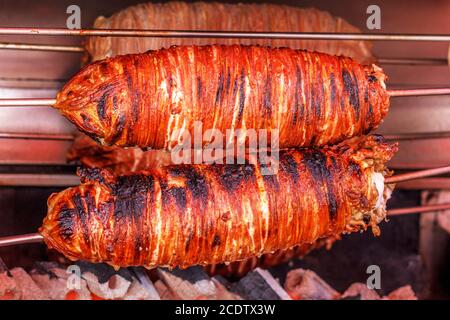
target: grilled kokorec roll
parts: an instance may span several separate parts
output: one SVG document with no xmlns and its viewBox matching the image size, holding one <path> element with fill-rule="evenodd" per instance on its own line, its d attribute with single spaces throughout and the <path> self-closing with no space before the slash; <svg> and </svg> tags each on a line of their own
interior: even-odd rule
<svg viewBox="0 0 450 320">
<path fill-rule="evenodd" d="M 95 20 L 94 28 L 105 29 L 138 29 L 161 30 L 197 30 L 283 32 L 319 32 L 342 33 L 358 33 L 362 31 L 339 17 L 333 16 L 328 12 L 310 8 L 272 4 L 236 4 L 213 2 L 198 2 L 190 3 L 175 1 L 170 1 L 163 3 L 145 3 L 132 6 L 124 9 L 107 18 L 99 17 Z M 295 39 L 297 40 L 278 39 L 197 38 L 138 37 L 88 37 L 86 43 L 86 50 L 92 60 L 99 60 L 115 55 L 145 52 L 175 45 L 238 44 L 254 45 L 256 44 L 274 47 L 289 47 L 295 49 L 303 49 L 331 54 L 349 56 L 362 63 L 373 63 L 375 59 L 371 52 L 371 43 L 364 41 L 350 41 L 346 40 L 334 41 Z"/>
<path fill-rule="evenodd" d="M 58 250 L 71 259 L 81 259 L 93 262 L 106 262 L 114 266 L 142 265 L 148 267 L 160 266 L 185 267 L 198 264 L 205 265 L 240 260 L 315 241 L 319 238 L 365 229 L 369 226 L 378 234 L 377 224 L 385 217 L 385 204 L 388 188 L 384 187 L 385 162 L 392 158 L 397 146 L 385 144 L 378 135 L 365 138 L 354 138 L 337 146 L 320 149 L 290 150 L 281 153 L 279 169 L 276 175 L 261 175 L 259 165 L 184 165 L 163 167 L 155 171 L 114 177 L 104 170 L 81 170 L 82 184 L 53 195 L 48 200 L 48 214 L 39 230 L 48 246 Z"/>
<path fill-rule="evenodd" d="M 385 76 L 377 66 L 362 66 L 349 58 L 282 48 L 276 49 L 254 46 L 216 46 L 194 46 L 176 47 L 140 54 L 120 56 L 93 63 L 83 69 L 69 81 L 58 95 L 55 107 L 82 131 L 99 142 L 108 145 L 148 147 L 159 149 L 169 149 L 181 141 L 185 143 L 186 132 L 191 134 L 191 143 L 195 141 L 194 127 L 195 121 L 201 121 L 202 130 L 217 129 L 224 135 L 231 137 L 235 134 L 240 142 L 245 138 L 245 130 L 236 133 L 235 129 L 267 129 L 271 137 L 274 129 L 279 129 L 279 148 L 332 144 L 356 135 L 367 133 L 378 126 L 388 111 L 389 99 L 384 82 Z M 204 134 L 203 145 L 213 142 L 217 136 Z"/>
</svg>

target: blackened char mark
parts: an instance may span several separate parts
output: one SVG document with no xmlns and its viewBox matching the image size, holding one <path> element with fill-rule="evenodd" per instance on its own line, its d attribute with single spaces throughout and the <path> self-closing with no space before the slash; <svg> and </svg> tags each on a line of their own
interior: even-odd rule
<svg viewBox="0 0 450 320">
<path fill-rule="evenodd" d="M 262 104 L 263 102 L 263 110 L 264 114 L 268 117 L 271 117 L 272 113 L 272 101 L 271 103 L 272 95 L 272 79 L 270 75 L 268 73 L 264 87 L 263 99 Z"/>
<path fill-rule="evenodd" d="M 172 200 L 177 206 L 181 212 L 185 212 L 187 203 L 186 192 L 185 188 L 181 187 L 169 187 L 168 188 L 167 183 L 161 183 L 161 188 L 163 204 L 165 206 Z"/>
<path fill-rule="evenodd" d="M 198 76 L 197 79 L 197 97 L 198 101 L 200 101 L 202 97 L 202 82 L 201 77 Z"/>
<path fill-rule="evenodd" d="M 224 85 L 224 77 L 222 71 L 219 75 L 217 91 L 216 90 L 215 105 L 220 105 L 222 102 L 223 93 Z"/>
<path fill-rule="evenodd" d="M 303 163 L 313 177 L 317 197 L 322 198 L 323 194 L 321 186 L 325 184 L 327 188 L 326 197 L 326 201 L 327 201 L 330 220 L 332 221 L 336 218 L 338 206 L 338 202 L 336 198 L 333 181 L 335 177 L 333 168 L 329 168 L 327 165 L 327 159 L 325 155 L 319 150 L 313 150 L 309 151 L 305 151 L 303 158 Z"/>
<path fill-rule="evenodd" d="M 359 120 L 360 114 L 359 92 L 357 82 L 355 82 L 352 76 L 347 70 L 343 70 L 342 73 L 343 80 L 345 89 L 349 96 L 349 101 L 353 108 L 354 108 L 356 116 L 356 119 Z"/>
<path fill-rule="evenodd" d="M 240 84 L 239 93 L 240 91 L 239 100 L 239 104 L 238 121 L 240 122 L 242 119 L 242 117 L 244 109 L 246 96 L 245 93 L 245 81 L 246 83 L 245 71 L 246 70 L 242 69 L 240 79 Z"/>
<path fill-rule="evenodd" d="M 150 175 L 125 175 L 119 177 L 113 188 L 113 193 L 116 197 L 114 209 L 114 217 L 115 221 L 124 224 L 129 224 L 133 225 L 135 229 L 134 244 L 134 259 L 136 259 L 140 256 L 143 244 L 143 237 L 145 236 L 143 232 L 143 216 L 147 209 L 147 197 L 151 198 L 150 203 L 154 203 L 154 178 Z"/>
<path fill-rule="evenodd" d="M 105 106 L 108 95 L 108 94 L 106 91 L 100 98 L 97 102 L 97 113 L 100 119 L 101 120 L 105 120 L 106 116 L 106 113 Z"/>
<path fill-rule="evenodd" d="M 125 126 L 126 119 L 126 115 L 124 113 L 120 113 L 119 117 L 117 121 L 117 125 L 116 125 L 114 134 L 111 137 L 109 143 L 111 145 L 117 142 L 120 138 L 124 130 Z"/>
<path fill-rule="evenodd" d="M 185 244 L 185 253 L 187 253 L 189 251 L 190 243 L 194 233 L 192 232 L 194 231 L 190 230 L 188 237 Z"/>
<path fill-rule="evenodd" d="M 175 177 L 182 177 L 186 179 L 186 187 L 192 196 L 194 200 L 199 201 L 201 209 L 202 210 L 207 207 L 208 197 L 208 185 L 204 177 L 201 172 L 193 168 L 186 166 L 171 166 L 168 170 L 169 174 Z"/>
<path fill-rule="evenodd" d="M 113 194 L 116 198 L 114 216 L 117 221 L 124 218 L 129 218 L 140 219 L 143 213 L 146 209 L 146 200 L 148 195 L 153 196 L 154 192 L 154 179 L 152 175 L 137 174 L 135 175 L 125 175 L 117 177 L 117 181 L 112 188 L 113 190 Z"/>
<path fill-rule="evenodd" d="M 212 246 L 213 247 L 217 246 L 221 244 L 221 241 L 219 235 L 216 234 L 213 239 Z"/>
<path fill-rule="evenodd" d="M 334 103 L 336 96 L 336 86 L 334 73 L 331 73 L 330 76 L 330 88 L 331 104 L 335 104 Z"/>
<path fill-rule="evenodd" d="M 227 191 L 235 191 L 245 182 L 255 183 L 256 180 L 255 175 L 255 169 L 253 165 L 247 164 L 243 165 L 235 164 L 231 164 L 227 165 L 220 165 L 212 167 L 212 169 L 218 171 L 218 180 L 223 187 Z"/>
<path fill-rule="evenodd" d="M 64 205 L 60 210 L 58 216 L 57 221 L 59 228 L 59 233 L 62 239 L 68 241 L 74 234 L 75 230 L 75 226 L 74 217 L 76 214 L 76 209 L 71 209 Z"/>
<path fill-rule="evenodd" d="M 298 166 L 293 156 L 288 152 L 287 152 L 280 155 L 280 168 L 282 172 L 286 172 L 293 180 L 295 184 L 297 184 L 299 180 Z"/>
<path fill-rule="evenodd" d="M 270 175 L 262 175 L 264 182 L 267 187 L 272 189 L 276 192 L 278 193 L 280 190 L 279 182 L 278 181 L 277 176 L 273 174 L 268 174 Z"/>
<path fill-rule="evenodd" d="M 74 212 L 80 222 L 81 229 L 83 238 L 86 245 L 90 246 L 89 234 L 90 234 L 88 223 L 89 218 L 90 214 L 89 210 L 85 210 L 84 204 L 81 195 L 78 193 L 73 196 L 73 202 L 75 206 L 75 210 Z M 89 196 L 89 194 L 85 194 L 87 195 L 84 195 L 84 199 L 86 202 L 86 200 Z"/>
</svg>

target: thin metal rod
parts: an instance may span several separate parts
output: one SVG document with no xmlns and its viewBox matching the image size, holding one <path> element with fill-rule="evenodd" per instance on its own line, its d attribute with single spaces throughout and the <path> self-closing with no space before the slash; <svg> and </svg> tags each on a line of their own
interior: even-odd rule
<svg viewBox="0 0 450 320">
<path fill-rule="evenodd" d="M 416 96 L 420 96 L 441 95 L 449 95 L 450 93 L 450 88 L 426 88 L 422 89 L 398 89 L 388 90 L 388 94 L 392 97 L 397 97 Z"/>
<path fill-rule="evenodd" d="M 15 50 L 24 50 L 47 51 L 66 52 L 70 52 L 81 53 L 85 51 L 84 47 L 80 46 L 53 45 L 41 44 L 32 44 L 14 43 L 0 42 L 0 49 Z M 391 58 L 388 57 L 384 58 L 378 58 L 377 62 L 381 64 L 388 65 L 447 65 L 448 62 L 447 59 L 431 58 Z"/>
<path fill-rule="evenodd" d="M 65 187 L 78 185 L 80 183 L 80 179 L 77 175 L 73 174 L 45 174 L 23 173 L 0 173 L 0 186 L 22 186 L 45 187 Z"/>
<path fill-rule="evenodd" d="M 450 210 L 450 203 L 444 203 L 446 204 L 441 204 L 431 205 L 421 206 L 406 208 L 391 209 L 387 212 L 389 216 L 401 215 L 419 213 L 424 213 L 429 212 L 446 210 Z"/>
<path fill-rule="evenodd" d="M 446 132 L 432 132 L 414 133 L 410 133 L 391 135 L 383 135 L 383 136 L 386 140 L 393 141 L 400 141 L 419 140 L 432 139 L 449 138 L 450 136 L 450 132 L 444 131 Z"/>
<path fill-rule="evenodd" d="M 396 183 L 421 178 L 438 175 L 448 173 L 450 173 L 450 166 L 445 166 L 443 167 L 423 170 L 395 175 L 391 177 L 387 177 L 385 180 L 385 184 Z"/>
<path fill-rule="evenodd" d="M 43 140 L 55 140 L 70 141 L 74 140 L 74 135 L 66 134 L 54 134 L 36 133 L 38 134 L 32 133 L 0 133 L 0 139 L 22 139 Z"/>
<path fill-rule="evenodd" d="M 53 28 L 11 28 L 5 27 L 0 29 L 0 35 L 40 35 L 63 36 L 110 36 L 133 37 L 160 37 L 183 38 L 254 38 L 277 39 L 341 40 L 375 40 L 398 41 L 429 41 L 450 42 L 450 35 L 444 34 L 439 35 L 433 34 L 379 34 L 357 33 L 319 33 L 297 32 L 253 32 L 190 30 L 146 30 L 124 29 L 75 29 Z"/>
<path fill-rule="evenodd" d="M 443 66 L 447 66 L 448 62 L 448 60 L 444 58 L 441 59 L 437 58 L 389 58 L 385 57 L 387 58 L 378 58 L 377 62 L 380 64 L 387 65 L 412 65 L 410 66 L 417 65 L 424 65 Z"/>
<path fill-rule="evenodd" d="M 40 234 L 36 233 L 32 233 L 28 234 L 20 235 L 4 237 L 0 238 L 0 247 L 15 245 L 25 244 L 30 243 L 39 243 L 43 241 L 43 237 Z"/>
<path fill-rule="evenodd" d="M 33 106 L 52 106 L 56 103 L 56 99 L 48 98 L 23 98 L 17 99 L 13 98 L 15 99 L 0 99 L 0 106 L 5 107 L 9 107 L 14 106 L 18 107 Z"/>
<path fill-rule="evenodd" d="M 400 215 L 420 213 L 424 213 L 436 211 L 449 210 L 450 208 L 450 203 L 431 205 L 395 209 L 391 209 L 387 211 L 388 216 L 395 216 Z M 31 243 L 39 243 L 43 241 L 43 236 L 37 233 L 29 233 L 31 234 L 18 235 L 16 236 L 0 237 L 0 247 L 16 245 Z"/>
<path fill-rule="evenodd" d="M 0 107 L 23 106 L 21 107 L 30 106 L 52 106 L 56 103 L 56 99 L 48 98 L 26 98 L 22 99 L 0 99 Z M 441 95 L 450 95 L 450 88 L 426 88 L 424 89 L 402 89 L 388 90 L 388 94 L 391 96 L 418 96 Z"/>
<path fill-rule="evenodd" d="M 37 44 L 10 43 L 0 42 L 0 49 L 15 50 L 24 50 L 45 51 L 68 52 L 84 52 L 84 48 L 76 46 L 68 46 Z"/>
</svg>

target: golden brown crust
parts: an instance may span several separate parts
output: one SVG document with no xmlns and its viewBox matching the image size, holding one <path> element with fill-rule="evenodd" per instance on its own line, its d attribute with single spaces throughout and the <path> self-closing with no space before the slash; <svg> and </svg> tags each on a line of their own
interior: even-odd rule
<svg viewBox="0 0 450 320">
<path fill-rule="evenodd" d="M 218 129 L 224 136 L 229 128 L 233 134 L 238 129 L 267 129 L 270 134 L 275 129 L 279 130 L 279 147 L 285 148 L 332 144 L 350 137 L 367 133 L 376 128 L 388 111 L 389 98 L 384 85 L 385 76 L 377 66 L 362 66 L 349 58 L 283 48 L 277 49 L 254 46 L 224 46 L 214 45 L 201 47 L 192 46 L 163 49 L 143 54 L 120 56 L 94 63 L 86 67 L 70 80 L 58 95 L 56 107 L 82 131 L 101 143 L 108 145 L 149 147 L 157 149 L 168 149 L 182 139 L 183 133 L 188 132 L 194 137 L 194 121 L 201 121 L 203 132 L 208 129 Z M 202 141 L 205 145 L 211 141 Z"/>
<path fill-rule="evenodd" d="M 247 165 L 185 165 L 164 167 L 157 170 L 115 177 L 105 170 L 81 171 L 83 184 L 52 195 L 48 200 L 49 209 L 40 232 L 48 246 L 57 249 L 72 259 L 82 259 L 94 262 L 106 262 L 115 266 L 143 265 L 147 267 L 161 266 L 182 267 L 199 264 L 204 265 L 240 260 L 315 241 L 319 238 L 337 236 L 344 232 L 361 230 L 379 222 L 380 215 L 371 217 L 379 195 L 373 181 L 374 172 L 386 173 L 384 163 L 390 159 L 396 150 L 396 146 L 386 144 L 377 136 L 352 139 L 334 147 L 326 147 L 322 149 L 288 150 L 281 153 L 279 170 L 275 176 L 261 176 L 259 166 Z"/>
<path fill-rule="evenodd" d="M 211 30 L 281 32 L 319 32 L 342 33 L 360 33 L 361 31 L 341 18 L 332 16 L 327 12 L 311 8 L 301 8 L 294 6 L 267 4 L 232 4 L 213 2 L 169 2 L 165 3 L 147 3 L 129 7 L 116 13 L 108 18 L 100 17 L 96 19 L 94 27 L 102 29 L 143 29 L 166 30 Z M 93 61 L 117 55 L 145 52 L 175 45 L 238 44 L 254 45 L 256 44 L 274 47 L 287 47 L 322 52 L 334 55 L 342 55 L 351 57 L 359 62 L 368 64 L 373 63 L 375 59 L 371 52 L 371 43 L 364 41 L 328 41 L 306 40 L 266 39 L 199 38 L 112 37 L 89 37 L 86 44 L 86 50 Z"/>
</svg>

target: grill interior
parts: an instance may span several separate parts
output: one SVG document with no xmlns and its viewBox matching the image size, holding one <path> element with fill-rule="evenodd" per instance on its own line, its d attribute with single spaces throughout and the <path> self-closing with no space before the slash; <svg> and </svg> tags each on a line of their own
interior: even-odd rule
<svg viewBox="0 0 450 320">
<path fill-rule="evenodd" d="M 355 282 L 364 282 L 367 278 L 366 267 L 373 264 L 379 265 L 382 271 L 382 288 L 379 294 L 386 294 L 399 287 L 410 284 L 419 298 L 450 298 L 450 284 L 446 274 L 450 265 L 450 257 L 448 253 L 449 236 L 437 222 L 437 212 L 423 214 L 412 214 L 392 217 L 388 223 L 383 223 L 381 237 L 375 239 L 370 232 L 348 235 L 333 245 L 331 250 L 321 249 L 313 251 L 301 260 L 296 259 L 270 269 L 270 273 L 284 283 L 289 270 L 300 268 L 313 270 L 340 293 Z M 0 236 L 20 235 L 36 231 L 46 213 L 46 202 L 49 195 L 74 183 L 75 166 L 66 163 L 66 153 L 72 143 L 76 129 L 53 109 L 43 106 L 26 107 L 0 107 L 0 208 Z M 399 173 L 450 165 L 450 95 L 393 98 L 389 114 L 377 132 L 392 140 L 400 142 L 400 149 L 388 166 Z M 53 98 L 65 82 L 80 69 L 83 52 L 62 52 L 27 50 L 0 50 L 0 98 Z M 432 6 L 423 1 L 380 1 L 382 30 L 366 30 L 366 12 L 371 1 L 300 1 L 277 1 L 281 3 L 319 8 L 341 17 L 367 33 L 450 34 L 449 16 L 450 4 L 445 1 L 437 1 Z M 373 52 L 384 64 L 380 63 L 389 78 L 389 89 L 430 88 L 450 86 L 450 74 L 447 59 L 449 48 L 447 42 L 391 41 L 374 41 Z M 16 0 L 0 2 L 0 19 L 3 27 L 66 28 L 66 9 L 73 1 L 34 1 Z M 450 201 L 450 174 L 428 177 L 399 183 L 393 197 L 388 203 L 388 209 L 418 206 Z M 31 269 L 37 261 L 62 260 L 59 256 L 40 243 L 0 248 L 0 256 L 7 266 Z M 108 16 L 139 1 L 80 1 L 76 2 L 81 8 L 82 28 L 90 28 L 98 15 Z M 0 35 L 0 43 L 27 43 L 81 47 L 85 38 L 74 36 L 16 36 Z"/>
</svg>

